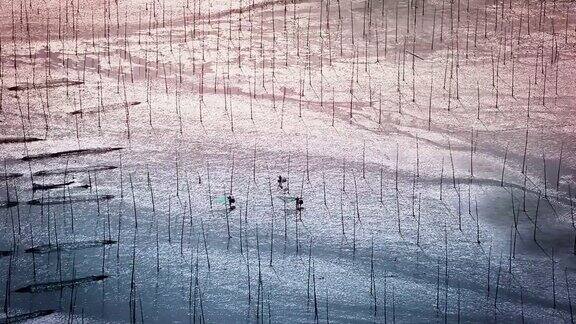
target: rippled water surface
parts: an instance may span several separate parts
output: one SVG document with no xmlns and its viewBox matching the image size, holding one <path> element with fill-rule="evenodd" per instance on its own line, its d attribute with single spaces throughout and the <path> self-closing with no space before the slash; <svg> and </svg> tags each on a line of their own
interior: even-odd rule
<svg viewBox="0 0 576 324">
<path fill-rule="evenodd" d="M 4 301 L 1 321 L 62 322 L 411 322 L 573 322 L 576 233 L 572 187 L 576 168 L 573 105 L 576 37 L 574 3 L 562 1 L 483 1 L 271 0 L 48 1 L 11 0 L 0 2 L 0 251 L 0 295 Z"/>
</svg>

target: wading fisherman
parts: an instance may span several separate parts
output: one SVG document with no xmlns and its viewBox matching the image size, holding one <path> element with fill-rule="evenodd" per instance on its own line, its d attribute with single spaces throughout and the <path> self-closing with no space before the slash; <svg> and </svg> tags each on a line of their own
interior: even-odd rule
<svg viewBox="0 0 576 324">
<path fill-rule="evenodd" d="M 304 209 L 303 204 L 303 199 L 300 197 L 296 197 L 295 201 L 296 203 L 296 210 L 298 211 L 302 211 Z"/>
<path fill-rule="evenodd" d="M 227 197 L 228 210 L 231 211 L 235 210 L 235 198 L 233 196 L 229 195 Z"/>
<path fill-rule="evenodd" d="M 302 221 L 302 213 L 301 213 L 304 208 L 303 205 L 303 199 L 300 197 L 295 197 L 296 209 L 297 216 L 297 220 L 295 221 Z"/>
<path fill-rule="evenodd" d="M 287 179 L 286 178 L 281 176 L 280 174 L 278 177 L 278 188 L 283 190 L 284 189 L 283 184 L 287 182 Z"/>
</svg>

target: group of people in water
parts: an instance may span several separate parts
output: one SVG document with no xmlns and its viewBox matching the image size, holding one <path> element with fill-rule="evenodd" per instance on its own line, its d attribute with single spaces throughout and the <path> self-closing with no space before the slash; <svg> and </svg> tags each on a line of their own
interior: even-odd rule
<svg viewBox="0 0 576 324">
<path fill-rule="evenodd" d="M 236 209 L 235 202 L 236 204 L 236 200 L 232 195 L 228 195 L 226 198 L 226 205 L 227 211 L 231 212 L 232 211 Z M 278 184 L 278 188 L 282 191 L 286 191 L 287 187 L 286 189 L 284 186 L 287 182 L 287 178 L 280 175 L 279 174 L 277 182 Z M 304 203 L 302 197 L 294 197 L 296 211 L 301 211 L 304 209 L 303 204 Z"/>
</svg>

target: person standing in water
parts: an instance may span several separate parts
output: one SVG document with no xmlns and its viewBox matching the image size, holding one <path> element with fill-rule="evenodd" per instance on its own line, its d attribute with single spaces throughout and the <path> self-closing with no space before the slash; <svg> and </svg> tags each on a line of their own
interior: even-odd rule
<svg viewBox="0 0 576 324">
<path fill-rule="evenodd" d="M 229 211 L 231 211 L 235 210 L 235 198 L 233 196 L 229 195 L 227 197 L 227 205 Z"/>
<path fill-rule="evenodd" d="M 288 182 L 286 178 L 281 176 L 280 174 L 278 177 L 277 183 L 278 181 L 278 188 L 282 190 L 284 190 L 284 183 Z"/>
</svg>

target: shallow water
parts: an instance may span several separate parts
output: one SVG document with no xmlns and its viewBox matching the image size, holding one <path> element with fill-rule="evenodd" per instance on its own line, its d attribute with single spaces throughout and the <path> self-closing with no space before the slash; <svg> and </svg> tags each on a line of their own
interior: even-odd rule
<svg viewBox="0 0 576 324">
<path fill-rule="evenodd" d="M 0 184 L 1 250 L 14 252 L 0 258 L 0 289 L 6 318 L 31 313 L 37 322 L 388 322 L 571 322 L 575 250 L 572 194 L 574 161 L 572 55 L 576 41 L 572 3 L 556 2 L 481 2 L 271 1 L 189 1 L 82 3 L 10 1 L 0 9 L 1 50 L 0 153 L 4 161 Z M 17 293 L 18 288 L 50 282 L 66 282 L 62 289 L 32 293 Z M 98 282 L 78 282 L 73 280 L 98 275 L 109 276 Z M 52 253 L 25 253 L 26 249 L 45 245 Z M 302 197 L 304 210 L 296 210 L 295 197 Z M 233 211 L 226 203 L 228 195 L 235 197 Z M 89 244 L 113 239 L 117 244 Z M 279 187 L 280 175 L 288 180 Z"/>
</svg>

